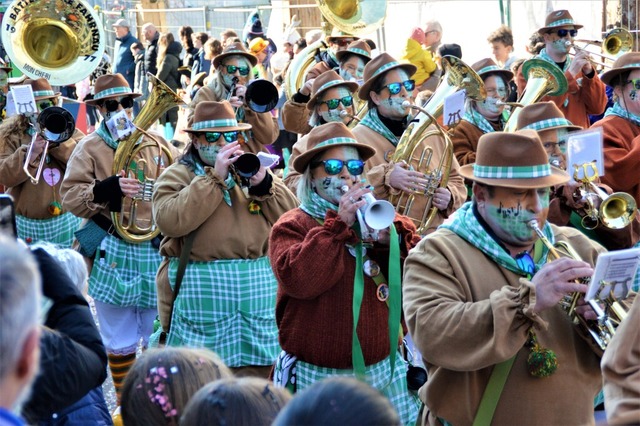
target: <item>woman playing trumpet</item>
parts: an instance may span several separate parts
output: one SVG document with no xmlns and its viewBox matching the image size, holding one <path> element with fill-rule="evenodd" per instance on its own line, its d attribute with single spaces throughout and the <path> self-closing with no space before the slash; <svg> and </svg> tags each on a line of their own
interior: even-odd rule
<svg viewBox="0 0 640 426">
<path fill-rule="evenodd" d="M 418 409 L 417 396 L 407 391 L 406 364 L 397 353 L 400 318 L 400 263 L 420 238 L 410 219 L 396 214 L 392 226 L 379 232 L 377 240 L 362 241 L 356 214 L 368 202 L 363 198 L 372 191 L 358 178 L 363 174 L 365 161 L 375 153 L 371 147 L 358 143 L 343 123 L 329 123 L 315 128 L 308 135 L 308 149 L 294 160 L 293 167 L 302 174 L 297 192 L 301 202 L 300 208 L 288 212 L 274 225 L 269 242 L 269 256 L 279 287 L 276 309 L 276 317 L 282 351 L 276 364 L 274 381 L 293 390 L 301 390 L 324 377 L 336 375 L 359 375 L 389 398 L 398 411 L 404 424 L 415 421 Z M 389 323 L 397 306 L 397 324 Z M 366 243 L 366 255 L 362 249 Z"/>
</svg>

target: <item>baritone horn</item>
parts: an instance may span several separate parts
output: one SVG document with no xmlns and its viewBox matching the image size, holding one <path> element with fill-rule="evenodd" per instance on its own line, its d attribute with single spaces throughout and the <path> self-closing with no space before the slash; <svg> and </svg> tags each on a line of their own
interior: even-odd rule
<svg viewBox="0 0 640 426">
<path fill-rule="evenodd" d="M 161 232 L 153 221 L 150 205 L 153 185 L 165 166 L 164 161 L 165 156 L 170 164 L 174 161 L 171 151 L 146 131 L 158 118 L 168 110 L 183 103 L 180 97 L 161 81 L 151 74 L 146 73 L 152 88 L 148 99 L 133 121 L 135 128 L 133 132 L 120 141 L 114 154 L 113 169 L 113 174 L 118 175 L 123 169 L 128 176 L 132 175 L 140 181 L 141 190 L 126 203 L 128 197 L 123 198 L 121 211 L 111 213 L 114 228 L 125 241 L 132 243 L 139 243 L 151 240 Z M 154 157 L 157 161 L 154 177 L 149 177 L 149 166 L 145 159 L 140 158 L 141 154 L 144 149 L 156 149 Z M 149 218 L 138 218 L 138 208 L 141 203 L 148 203 Z M 146 141 L 138 143 L 142 136 L 147 136 L 152 142 Z"/>
<path fill-rule="evenodd" d="M 44 77 L 53 85 L 66 85 L 75 83 L 90 75 L 99 64 L 105 49 L 105 36 L 102 22 L 94 11 L 92 7 L 82 0 L 66 0 L 62 1 L 42 0 L 16 0 L 8 6 L 3 18 L 1 32 L 2 44 L 13 64 L 25 74 L 34 79 Z"/>
</svg>

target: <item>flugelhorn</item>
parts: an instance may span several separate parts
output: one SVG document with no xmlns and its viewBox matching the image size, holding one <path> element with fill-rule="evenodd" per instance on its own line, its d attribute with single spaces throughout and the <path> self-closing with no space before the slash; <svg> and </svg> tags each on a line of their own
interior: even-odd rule
<svg viewBox="0 0 640 426">
<path fill-rule="evenodd" d="M 26 155 L 23 169 L 34 185 L 38 184 L 46 159 L 48 150 L 50 144 L 59 144 L 69 139 L 73 134 L 75 130 L 75 121 L 71 113 L 62 107 L 54 106 L 43 109 L 38 115 L 35 124 L 31 124 L 33 131 L 33 136 Z M 38 135 L 45 141 L 39 164 L 34 175 L 29 170 L 29 161 L 32 154 L 36 139 Z"/>
<path fill-rule="evenodd" d="M 395 217 L 395 208 L 391 203 L 385 200 L 376 200 L 372 193 L 367 193 L 361 198 L 367 202 L 364 206 L 360 207 L 356 213 L 357 218 L 360 224 L 363 239 L 377 239 L 377 231 L 388 228 L 392 224 Z M 343 194 L 349 190 L 348 185 L 343 185 L 341 188 Z M 372 233 L 369 229 L 373 230 Z"/>
<path fill-rule="evenodd" d="M 627 314 L 620 304 L 618 300 L 613 299 L 612 293 L 604 300 L 598 300 L 594 299 L 587 301 L 588 305 L 593 309 L 597 316 L 597 320 L 588 320 L 578 313 L 576 309 L 578 301 L 582 296 L 582 293 L 576 292 L 561 300 L 560 304 L 569 316 L 573 323 L 581 327 L 600 349 L 605 350 L 608 344 L 615 333 L 617 327 Z M 529 227 L 536 233 L 538 237 L 549 250 L 548 258 L 554 260 L 563 257 L 569 257 L 578 260 L 582 260 L 572 246 L 565 242 L 559 242 L 554 245 L 548 240 L 540 228 L 537 220 L 535 219 L 528 222 Z M 579 284 L 585 284 L 589 282 L 589 278 L 576 280 Z M 604 303 L 604 309 L 600 306 L 599 302 Z"/>
</svg>

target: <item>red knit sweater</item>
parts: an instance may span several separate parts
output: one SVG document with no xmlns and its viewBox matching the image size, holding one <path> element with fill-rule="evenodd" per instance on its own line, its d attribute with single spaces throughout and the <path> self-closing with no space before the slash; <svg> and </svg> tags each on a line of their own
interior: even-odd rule
<svg viewBox="0 0 640 426">
<path fill-rule="evenodd" d="M 345 245 L 357 243 L 356 234 L 332 211 L 327 212 L 324 225 L 320 225 L 316 220 L 300 209 L 294 209 L 284 214 L 273 227 L 269 243 L 269 255 L 274 273 L 278 281 L 276 316 L 281 347 L 301 360 L 319 366 L 344 369 L 352 367 L 352 313 L 353 285 L 356 263 Z M 366 365 L 377 363 L 389 355 L 388 306 L 376 298 L 376 286 L 372 278 L 365 276 L 364 293 L 357 330 Z M 401 238 L 401 262 L 406 257 L 408 250 L 416 245 L 420 239 L 412 222 L 403 216 L 397 215 L 394 223 Z M 388 248 L 377 244 L 368 250 L 367 255 L 378 263 L 386 277 L 388 268 Z"/>
</svg>

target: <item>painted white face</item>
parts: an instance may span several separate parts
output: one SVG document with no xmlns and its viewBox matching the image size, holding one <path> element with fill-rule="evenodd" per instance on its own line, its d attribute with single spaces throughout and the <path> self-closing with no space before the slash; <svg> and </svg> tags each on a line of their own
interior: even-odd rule
<svg viewBox="0 0 640 426">
<path fill-rule="evenodd" d="M 402 83 L 410 80 L 408 73 L 404 69 L 396 68 L 386 73 L 384 77 L 383 87 L 379 93 L 371 92 L 370 96 L 376 105 L 379 113 L 385 117 L 396 120 L 402 120 L 410 113 L 411 109 L 403 106 L 404 101 L 408 101 L 413 105 L 413 90 L 407 90 Z M 392 94 L 393 84 L 399 84 L 400 91 Z"/>
<path fill-rule="evenodd" d="M 331 87 L 322 94 L 322 99 L 318 102 L 316 107 L 318 113 L 322 118 L 326 122 L 340 121 L 346 124 L 350 122 L 351 118 L 347 116 L 343 117 L 339 114 L 344 110 L 349 114 L 354 116 L 353 95 L 346 86 Z M 344 102 L 349 103 L 348 97 L 351 97 L 351 105 L 345 107 Z M 329 108 L 337 101 L 338 104 L 336 108 Z"/>
<path fill-rule="evenodd" d="M 475 103 L 476 108 L 479 113 L 489 120 L 496 120 L 502 113 L 504 106 L 497 105 L 497 101 L 506 101 L 508 92 L 508 88 L 501 77 L 495 75 L 491 75 L 485 79 L 484 83 L 487 94 L 487 98 L 483 101 Z"/>
<path fill-rule="evenodd" d="M 346 167 L 346 161 L 353 159 L 360 160 L 359 151 L 353 147 L 346 147 L 337 147 L 326 150 L 320 160 L 338 159 L 343 161 L 345 165 L 337 174 L 329 174 L 325 169 L 324 164 L 320 164 L 312 169 L 312 186 L 317 194 L 332 204 L 338 205 L 343 194 L 342 188 L 346 183 L 349 187 L 355 179 L 350 173 Z"/>
<path fill-rule="evenodd" d="M 636 116 L 640 116 L 640 70 L 635 70 L 630 73 L 626 83 L 615 88 L 615 92 L 619 99 L 619 105 L 630 113 Z"/>
</svg>

